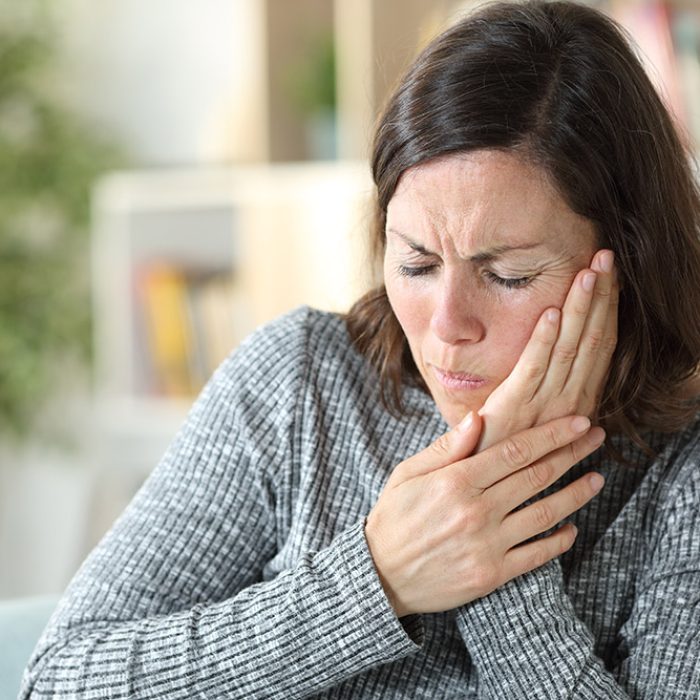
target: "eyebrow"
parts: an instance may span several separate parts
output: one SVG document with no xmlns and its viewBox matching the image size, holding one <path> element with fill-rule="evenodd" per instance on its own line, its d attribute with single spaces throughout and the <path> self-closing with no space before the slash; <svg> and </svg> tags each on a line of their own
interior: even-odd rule
<svg viewBox="0 0 700 700">
<path fill-rule="evenodd" d="M 508 245 L 494 246 L 469 257 L 469 260 L 475 262 L 487 262 L 492 260 L 507 252 L 514 250 L 526 250 L 540 247 L 543 243 L 534 243 L 530 244 L 512 246 Z M 423 255 L 429 256 L 437 253 L 430 251 L 420 244 L 414 241 L 404 234 L 389 226 L 386 233 L 393 233 L 402 239 L 409 247 Z"/>
</svg>

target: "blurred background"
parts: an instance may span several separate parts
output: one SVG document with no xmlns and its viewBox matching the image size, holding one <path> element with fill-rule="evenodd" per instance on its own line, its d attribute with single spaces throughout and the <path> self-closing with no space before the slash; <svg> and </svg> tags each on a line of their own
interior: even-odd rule
<svg viewBox="0 0 700 700">
<path fill-rule="evenodd" d="M 344 311 L 373 281 L 364 243 L 371 189 L 367 158 L 373 122 L 396 78 L 428 40 L 476 2 L 443 0 L 198 0 L 0 0 L 0 561 L 0 598 L 59 593 L 161 456 L 207 377 L 236 344 L 257 326 L 302 303 Z M 695 0 L 590 0 L 622 22 L 639 43 L 641 55 L 693 149 L 700 131 L 700 4 Z"/>
</svg>

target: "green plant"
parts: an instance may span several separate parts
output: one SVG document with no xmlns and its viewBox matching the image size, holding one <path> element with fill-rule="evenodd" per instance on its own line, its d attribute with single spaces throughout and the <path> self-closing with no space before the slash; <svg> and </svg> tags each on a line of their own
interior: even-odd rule
<svg viewBox="0 0 700 700">
<path fill-rule="evenodd" d="M 77 358 L 84 367 L 90 367 L 91 343 L 88 248 L 89 189 L 97 175 L 121 160 L 115 148 L 98 138 L 50 92 L 51 60 L 55 53 L 50 20 L 43 2 L 28 0 L 11 4 L 7 1 L 0 3 L 0 433 L 3 438 L 21 439 L 33 428 L 33 418 L 51 392 L 57 378 L 57 368 L 62 357 Z"/>
<path fill-rule="evenodd" d="M 309 37 L 307 47 L 302 58 L 292 64 L 287 71 L 286 81 L 286 89 L 292 102 L 303 115 L 312 115 L 320 111 L 334 111 L 336 107 L 336 67 L 335 46 L 332 32 L 324 32 L 318 31 Z"/>
</svg>

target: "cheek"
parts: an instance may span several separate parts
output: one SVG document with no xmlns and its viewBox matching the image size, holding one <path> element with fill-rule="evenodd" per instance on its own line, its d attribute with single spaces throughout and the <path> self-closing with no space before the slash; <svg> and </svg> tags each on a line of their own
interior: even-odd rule
<svg viewBox="0 0 700 700">
<path fill-rule="evenodd" d="M 405 280 L 393 277 L 389 278 L 385 277 L 385 287 L 390 304 L 398 321 L 411 345 L 426 333 L 430 323 L 430 306 L 425 294 L 420 292 L 419 285 L 406 284 Z"/>
<path fill-rule="evenodd" d="M 502 306 L 498 313 L 493 315 L 490 327 L 490 346 L 493 350 L 494 359 L 497 358 L 495 370 L 502 380 L 506 378 L 517 362 L 528 341 L 540 315 L 548 305 L 544 305 L 540 308 L 525 303 Z"/>
<path fill-rule="evenodd" d="M 513 298 L 507 303 L 501 304 L 491 315 L 490 331 L 491 345 L 498 360 L 496 370 L 503 380 L 508 375 L 515 365 L 530 339 L 535 327 L 541 316 L 547 308 L 553 307 L 562 308 L 567 294 L 570 280 L 559 280 L 558 283 L 542 286 L 538 289 L 517 299 Z"/>
</svg>

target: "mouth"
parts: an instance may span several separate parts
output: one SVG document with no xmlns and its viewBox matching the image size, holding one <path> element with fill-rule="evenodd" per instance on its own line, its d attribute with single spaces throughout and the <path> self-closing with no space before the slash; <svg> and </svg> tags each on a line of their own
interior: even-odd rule
<svg viewBox="0 0 700 700">
<path fill-rule="evenodd" d="M 473 374 L 461 372 L 455 372 L 444 370 L 431 364 L 431 368 L 438 381 L 446 388 L 454 390 L 456 389 L 471 390 L 479 389 L 486 385 L 487 379 Z"/>
</svg>

